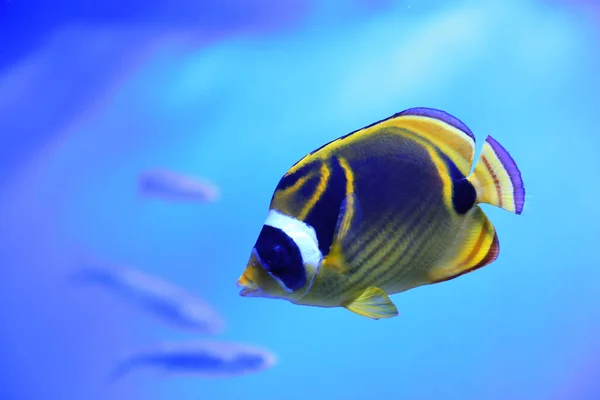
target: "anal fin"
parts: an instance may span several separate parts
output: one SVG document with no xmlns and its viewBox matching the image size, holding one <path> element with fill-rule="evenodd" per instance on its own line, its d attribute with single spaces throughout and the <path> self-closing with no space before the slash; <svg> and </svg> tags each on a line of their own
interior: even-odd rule
<svg viewBox="0 0 600 400">
<path fill-rule="evenodd" d="M 499 241 L 494 227 L 485 214 L 479 206 L 475 206 L 467 213 L 463 224 L 442 260 L 435 267 L 430 270 L 428 275 L 429 283 L 435 283 L 449 280 L 475 270 L 491 263 L 498 257 L 499 251 Z"/>
<path fill-rule="evenodd" d="M 383 290 L 375 286 L 371 286 L 366 289 L 356 298 L 344 305 L 345 308 L 359 315 L 373 319 L 389 318 L 399 315 L 396 307 Z"/>
</svg>

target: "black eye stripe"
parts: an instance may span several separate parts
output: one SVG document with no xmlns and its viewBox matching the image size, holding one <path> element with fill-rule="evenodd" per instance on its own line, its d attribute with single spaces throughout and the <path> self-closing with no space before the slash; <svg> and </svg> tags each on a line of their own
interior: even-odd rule
<svg viewBox="0 0 600 400">
<path fill-rule="evenodd" d="M 328 254 L 332 244 L 340 208 L 346 193 L 346 176 L 338 158 L 334 157 L 329 165 L 331 174 L 325 190 L 320 197 L 307 216 L 305 222 L 315 230 L 317 236 L 319 249 L 323 255 Z"/>
<path fill-rule="evenodd" d="M 266 270 L 275 276 L 290 290 L 296 290 L 302 288 L 305 284 L 307 279 L 300 250 L 294 241 L 282 230 L 268 225 L 264 225 L 255 244 L 255 248 L 262 263 Z"/>
</svg>

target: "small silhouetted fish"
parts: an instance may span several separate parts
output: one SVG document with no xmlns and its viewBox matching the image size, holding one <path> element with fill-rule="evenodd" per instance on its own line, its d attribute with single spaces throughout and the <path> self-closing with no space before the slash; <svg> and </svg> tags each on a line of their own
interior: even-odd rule
<svg viewBox="0 0 600 400">
<path fill-rule="evenodd" d="M 153 349 L 133 355 L 121 363 L 110 376 L 111 380 L 118 379 L 136 369 L 148 368 L 175 375 L 192 375 L 206 377 L 230 377 L 258 372 L 270 368 L 276 364 L 276 358 L 273 353 L 265 349 L 234 342 L 200 341 L 163 344 Z"/>
<path fill-rule="evenodd" d="M 204 202 L 215 202 L 220 196 L 220 191 L 216 186 L 202 179 L 162 169 L 143 171 L 138 177 L 138 188 L 140 193 L 145 196 L 156 197 L 170 200 L 181 201 Z"/>
<path fill-rule="evenodd" d="M 87 265 L 72 276 L 72 282 L 89 283 L 103 286 L 109 289 L 158 317 L 163 321 L 178 328 L 206 334 L 216 334 L 222 331 L 224 323 L 220 315 L 210 306 L 202 300 L 186 291 L 159 278 L 128 267 L 121 266 L 96 264 Z"/>
</svg>

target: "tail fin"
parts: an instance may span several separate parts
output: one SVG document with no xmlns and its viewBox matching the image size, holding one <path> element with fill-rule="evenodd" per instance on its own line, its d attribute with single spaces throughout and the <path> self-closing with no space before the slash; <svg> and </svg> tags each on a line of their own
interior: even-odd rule
<svg viewBox="0 0 600 400">
<path fill-rule="evenodd" d="M 522 179 L 521 174 L 515 162 L 506 150 L 494 139 L 489 135 L 485 141 L 481 154 L 474 171 L 468 178 L 475 188 L 477 196 L 476 203 L 486 203 L 499 207 L 516 214 L 521 214 L 524 205 L 525 197 L 525 191 Z"/>
</svg>

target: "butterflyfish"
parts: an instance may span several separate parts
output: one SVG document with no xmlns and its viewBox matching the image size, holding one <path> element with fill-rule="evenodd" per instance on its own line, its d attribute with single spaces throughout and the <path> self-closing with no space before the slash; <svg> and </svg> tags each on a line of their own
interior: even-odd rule
<svg viewBox="0 0 600 400">
<path fill-rule="evenodd" d="M 305 156 L 288 170 L 279 182 L 273 194 L 266 220 L 251 253 L 247 267 L 238 281 L 242 296 L 286 299 L 294 304 L 324 307 L 343 307 L 357 314 L 374 319 L 394 317 L 399 312 L 388 296 L 420 286 L 446 281 L 488 265 L 499 256 L 499 243 L 496 229 L 478 204 L 486 203 L 520 215 L 524 207 L 525 191 L 520 171 L 510 154 L 491 136 L 486 137 L 479 159 L 471 172 L 475 151 L 475 136 L 464 123 L 444 111 L 428 108 L 412 108 L 331 141 Z"/>
</svg>

